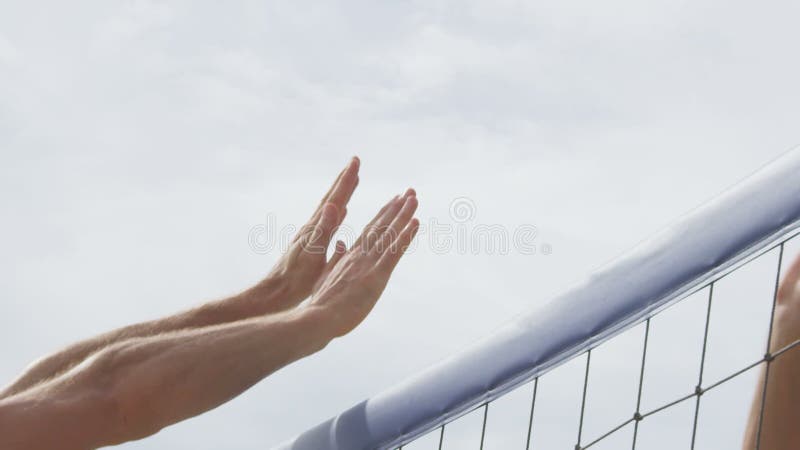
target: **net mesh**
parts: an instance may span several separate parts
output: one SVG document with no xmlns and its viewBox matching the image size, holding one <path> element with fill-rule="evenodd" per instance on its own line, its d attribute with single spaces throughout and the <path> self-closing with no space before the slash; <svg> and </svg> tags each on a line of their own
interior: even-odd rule
<svg viewBox="0 0 800 450">
<path fill-rule="evenodd" d="M 796 234 L 771 247 L 764 249 L 747 263 L 708 282 L 676 304 L 656 313 L 616 338 L 619 342 L 608 341 L 590 349 L 561 366 L 536 378 L 528 384 L 505 396 L 516 396 L 514 413 L 499 415 L 493 423 L 492 412 L 504 397 L 479 405 L 469 413 L 399 447 L 406 450 L 446 450 L 467 448 L 540 449 L 635 449 L 687 448 L 735 448 L 741 445 L 742 430 L 725 429 L 728 415 L 746 416 L 754 393 L 761 398 L 756 443 L 756 448 L 760 450 L 770 366 L 800 345 L 800 340 L 771 352 L 777 295 L 788 244 L 795 238 Z M 718 364 L 710 369 L 709 359 L 714 350 L 709 338 L 711 328 L 725 326 L 725 314 L 715 317 L 715 307 L 720 308 L 739 308 L 739 324 L 728 324 L 728 335 L 719 340 L 727 345 L 715 344 L 719 353 L 728 352 L 728 360 L 741 360 L 748 346 L 756 345 L 760 356 L 732 367 Z M 738 272 L 747 271 L 752 265 L 767 282 L 762 289 L 749 290 L 737 285 L 719 287 L 724 280 Z M 700 443 L 704 407 L 730 437 L 727 445 L 712 441 Z M 683 318 L 670 330 L 662 326 L 661 333 L 653 333 L 656 323 L 684 303 L 695 304 L 683 310 Z M 708 405 L 707 398 L 726 389 L 747 400 L 736 405 L 715 401 Z M 694 367 L 690 386 L 680 385 L 676 365 L 681 368 Z M 625 360 L 633 368 L 625 375 L 618 364 L 597 363 L 595 356 L 599 353 L 603 362 L 610 359 Z M 720 290 L 736 291 L 741 300 L 716 303 Z M 503 436 L 490 445 L 487 441 L 487 428 L 490 424 L 499 427 Z M 564 404 L 577 403 L 577 414 L 570 414 Z M 753 381 L 762 366 L 765 375 L 761 384 Z M 760 306 L 768 307 L 763 315 L 747 309 Z M 745 330 L 760 328 L 760 340 Z M 691 323 L 696 323 L 697 339 L 693 344 Z M 686 420 L 677 420 L 669 415 L 679 411 Z M 649 426 L 650 437 L 645 439 L 641 432 Z M 587 424 L 587 414 L 591 410 L 592 424 Z M 659 353 L 672 353 L 659 361 Z M 508 432 L 513 421 L 517 431 Z M 743 277 L 745 283 L 756 284 L 747 277 Z M 615 345 L 614 351 L 605 351 L 609 345 Z M 525 396 L 525 411 L 519 406 Z M 665 329 L 671 336 L 665 340 Z"/>
</svg>

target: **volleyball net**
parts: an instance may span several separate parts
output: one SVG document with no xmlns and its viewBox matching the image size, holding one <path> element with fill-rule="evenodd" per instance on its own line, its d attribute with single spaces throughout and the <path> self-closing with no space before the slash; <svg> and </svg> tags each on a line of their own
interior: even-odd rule
<svg viewBox="0 0 800 450">
<path fill-rule="evenodd" d="M 364 401 L 278 447 L 282 450 L 464 449 L 587 449 L 736 448 L 741 445 L 741 430 L 730 429 L 745 418 L 756 389 L 762 397 L 758 429 L 760 434 L 767 383 L 757 384 L 757 374 L 800 346 L 798 341 L 770 352 L 778 283 L 800 225 L 800 149 L 792 150 L 750 177 L 551 300 L 544 308 L 523 314 L 477 344 L 382 393 Z M 705 433 L 711 427 L 721 428 L 722 433 Z"/>
</svg>

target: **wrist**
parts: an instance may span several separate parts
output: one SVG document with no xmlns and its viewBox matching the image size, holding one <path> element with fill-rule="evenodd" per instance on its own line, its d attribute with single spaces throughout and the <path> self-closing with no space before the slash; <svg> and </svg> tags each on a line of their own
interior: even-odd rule
<svg viewBox="0 0 800 450">
<path fill-rule="evenodd" d="M 312 353 L 323 349 L 331 341 L 337 337 L 328 313 L 324 308 L 312 305 L 299 308 L 291 312 L 301 324 L 306 331 L 305 335 L 313 348 Z"/>
<path fill-rule="evenodd" d="M 279 275 L 271 274 L 252 287 L 248 289 L 242 294 L 250 299 L 250 303 L 258 309 L 257 314 L 264 314 L 278 312 L 287 309 L 292 306 L 290 295 L 290 288 L 286 278 Z"/>
</svg>

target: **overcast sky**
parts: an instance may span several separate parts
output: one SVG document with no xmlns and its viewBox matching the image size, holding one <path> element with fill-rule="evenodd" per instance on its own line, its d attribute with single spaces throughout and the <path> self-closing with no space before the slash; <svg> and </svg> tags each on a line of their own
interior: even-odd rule
<svg viewBox="0 0 800 450">
<path fill-rule="evenodd" d="M 522 310 L 539 307 L 553 294 L 797 144 L 800 64 L 795 56 L 800 8 L 796 2 L 694 1 L 545 1 L 263 2 L 3 2 L 0 6 L 0 240 L 3 250 L 0 259 L 0 383 L 10 380 L 30 361 L 65 344 L 117 326 L 155 317 L 242 290 L 264 275 L 278 255 L 254 251 L 247 241 L 251 229 L 274 219 L 277 228 L 302 223 L 351 154 L 362 158 L 361 182 L 349 208 L 348 225 L 358 230 L 385 200 L 409 186 L 418 189 L 422 224 L 454 222 L 451 207 L 455 199 L 468 199 L 470 225 L 536 226 L 535 254 L 434 251 L 422 233 L 417 248 L 402 262 L 374 314 L 356 331 L 312 357 L 284 369 L 226 406 L 124 448 L 262 449 L 282 441 L 470 344 Z"/>
</svg>

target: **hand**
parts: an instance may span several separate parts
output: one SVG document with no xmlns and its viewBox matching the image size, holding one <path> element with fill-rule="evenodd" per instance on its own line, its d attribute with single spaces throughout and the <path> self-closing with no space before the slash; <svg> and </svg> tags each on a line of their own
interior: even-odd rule
<svg viewBox="0 0 800 450">
<path fill-rule="evenodd" d="M 800 256 L 793 263 L 779 285 L 773 330 L 773 335 L 770 352 L 774 352 L 800 339 Z"/>
<path fill-rule="evenodd" d="M 267 278 L 270 282 L 276 280 L 283 289 L 280 301 L 283 308 L 292 308 L 310 295 L 312 288 L 327 268 L 336 262 L 327 260 L 327 249 L 333 235 L 346 216 L 348 203 L 359 181 L 358 174 L 360 162 L 355 156 L 342 171 L 322 200 L 309 220 L 294 237 L 287 252 L 282 256 Z"/>
<path fill-rule="evenodd" d="M 418 204 L 415 192 L 409 189 L 404 196 L 394 198 L 387 203 L 365 229 L 361 236 L 348 252 L 342 242 L 337 242 L 336 251 L 320 283 L 315 286 L 309 306 L 323 310 L 332 328 L 333 337 L 341 336 L 348 333 L 364 320 L 376 303 L 383 291 L 394 268 L 418 231 L 419 221 L 413 217 Z"/>
</svg>

